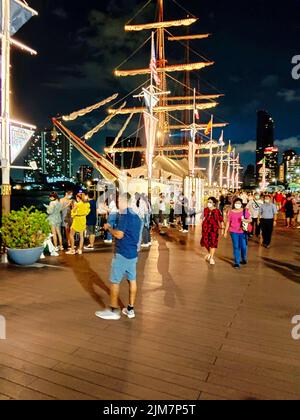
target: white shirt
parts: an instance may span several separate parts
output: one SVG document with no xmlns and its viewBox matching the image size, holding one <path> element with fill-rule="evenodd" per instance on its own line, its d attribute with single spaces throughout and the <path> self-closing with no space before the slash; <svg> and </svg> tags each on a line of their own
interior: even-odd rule
<svg viewBox="0 0 300 420">
<path fill-rule="evenodd" d="M 255 219 L 259 218 L 260 212 L 260 208 L 262 204 L 262 203 L 256 200 L 250 200 L 250 201 L 247 206 L 247 210 L 248 209 L 250 213 L 252 218 Z"/>
<path fill-rule="evenodd" d="M 159 199 L 159 210 L 163 212 L 166 212 L 166 203 L 165 199 Z"/>
<path fill-rule="evenodd" d="M 109 213 L 111 214 L 118 213 L 118 209 L 116 205 L 116 203 L 113 199 L 109 205 Z"/>
</svg>

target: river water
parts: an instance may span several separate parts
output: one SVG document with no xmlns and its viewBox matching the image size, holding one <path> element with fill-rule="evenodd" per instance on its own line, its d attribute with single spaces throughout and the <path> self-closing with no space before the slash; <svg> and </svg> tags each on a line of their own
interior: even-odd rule
<svg viewBox="0 0 300 420">
<path fill-rule="evenodd" d="M 45 211 L 44 204 L 49 204 L 49 196 L 52 191 L 43 191 L 39 192 L 35 191 L 24 191 L 18 192 L 14 191 L 11 200 L 11 210 L 18 210 L 25 206 L 28 207 L 35 206 L 38 210 Z M 64 192 L 56 191 L 60 197 L 64 197 Z M 0 217 L 1 215 L 1 205 L 0 207 Z"/>
</svg>

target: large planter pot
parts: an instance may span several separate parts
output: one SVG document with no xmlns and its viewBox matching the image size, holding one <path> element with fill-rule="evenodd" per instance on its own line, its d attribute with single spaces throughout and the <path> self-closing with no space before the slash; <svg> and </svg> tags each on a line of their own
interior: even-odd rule
<svg viewBox="0 0 300 420">
<path fill-rule="evenodd" d="M 8 256 L 10 260 L 18 265 L 23 266 L 29 266 L 35 264 L 40 258 L 43 252 L 44 248 L 45 247 L 37 247 L 39 248 L 27 249 L 7 249 Z"/>
</svg>

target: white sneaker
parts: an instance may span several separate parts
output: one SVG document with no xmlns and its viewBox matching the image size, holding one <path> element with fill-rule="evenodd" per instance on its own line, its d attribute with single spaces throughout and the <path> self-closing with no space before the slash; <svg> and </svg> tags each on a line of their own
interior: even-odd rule
<svg viewBox="0 0 300 420">
<path fill-rule="evenodd" d="M 186 234 L 190 232 L 188 230 L 184 230 L 183 229 L 182 233 Z"/>
<path fill-rule="evenodd" d="M 212 264 L 212 266 L 216 265 L 215 261 L 212 257 L 209 262 L 211 266 Z"/>
<path fill-rule="evenodd" d="M 46 258 L 44 254 L 45 253 L 43 253 L 40 258 L 42 260 L 44 260 Z"/>
<path fill-rule="evenodd" d="M 134 319 L 136 317 L 135 312 L 134 310 L 128 311 L 127 307 L 126 309 L 125 307 L 122 311 L 123 315 L 127 316 L 130 319 Z"/>
<path fill-rule="evenodd" d="M 143 244 L 142 243 L 141 248 L 149 248 L 150 245 L 148 244 Z"/>
<path fill-rule="evenodd" d="M 52 258 L 53 257 L 59 257 L 59 253 L 58 253 L 55 251 L 50 254 Z"/>
<path fill-rule="evenodd" d="M 86 250 L 94 251 L 96 249 L 90 245 L 86 246 L 83 248 Z"/>
<path fill-rule="evenodd" d="M 107 244 L 111 244 L 114 242 L 111 240 L 105 240 L 104 243 Z"/>
<path fill-rule="evenodd" d="M 211 256 L 209 253 L 205 258 L 206 261 L 209 262 L 211 258 Z"/>
<path fill-rule="evenodd" d="M 79 255 L 83 255 L 83 251 L 82 250 L 78 250 L 77 253 Z"/>
<path fill-rule="evenodd" d="M 71 250 L 67 252 L 66 251 L 66 255 L 76 255 L 76 251 L 75 250 Z"/>
<path fill-rule="evenodd" d="M 108 310 L 100 311 L 99 311 L 95 313 L 96 317 L 100 318 L 101 319 L 106 320 L 117 321 L 121 319 L 121 313 L 120 311 L 116 312 L 114 312 L 110 309 L 106 309 Z"/>
</svg>

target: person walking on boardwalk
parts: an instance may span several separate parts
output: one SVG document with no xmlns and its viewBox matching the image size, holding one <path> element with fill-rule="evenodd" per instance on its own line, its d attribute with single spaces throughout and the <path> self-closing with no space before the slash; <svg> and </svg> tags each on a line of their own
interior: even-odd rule
<svg viewBox="0 0 300 420">
<path fill-rule="evenodd" d="M 292 194 L 288 194 L 286 198 L 286 202 L 284 208 L 286 218 L 287 228 L 291 228 L 293 223 L 294 217 L 294 200 Z"/>
<path fill-rule="evenodd" d="M 80 238 L 80 242 L 78 252 L 79 255 L 82 255 L 83 251 L 84 243 L 84 233 L 86 229 L 87 216 L 89 215 L 90 211 L 90 204 L 85 201 L 85 195 L 80 193 L 76 197 L 77 202 L 74 207 L 72 211 L 72 215 L 73 223 L 71 229 L 70 237 L 71 245 L 71 249 L 65 254 L 70 255 L 76 255 L 75 246 L 75 234 L 79 232 Z"/>
<path fill-rule="evenodd" d="M 222 227 L 223 223 L 223 217 L 220 211 L 217 207 L 218 203 L 217 199 L 214 196 L 208 199 L 207 207 L 204 211 L 204 217 L 202 225 L 202 233 L 201 246 L 207 249 L 209 254 L 205 257 L 206 261 L 210 263 L 210 265 L 215 265 L 215 260 L 214 258 L 217 247 L 218 249 L 219 237 L 219 231 Z"/>
<path fill-rule="evenodd" d="M 234 268 L 239 269 L 241 264 L 246 265 L 248 261 L 248 233 L 245 229 L 245 225 L 252 223 L 251 215 L 248 209 L 243 209 L 243 202 L 241 198 L 234 199 L 233 208 L 228 214 L 226 227 L 224 237 L 227 238 L 229 230 L 231 237 L 233 246 L 234 258 Z"/>
<path fill-rule="evenodd" d="M 121 316 L 121 312 L 119 304 L 119 298 L 120 284 L 125 277 L 129 284 L 129 303 L 128 307 L 123 309 L 122 313 L 130 319 L 135 318 L 135 304 L 137 292 L 137 273 L 138 251 L 142 223 L 140 217 L 132 210 L 131 195 L 126 193 L 120 196 L 119 201 L 119 209 L 120 213 L 116 229 L 114 229 L 108 224 L 105 225 L 105 229 L 110 232 L 112 236 L 116 239 L 116 245 L 115 254 L 112 262 L 110 282 L 111 280 L 111 300 L 109 309 L 102 311 L 96 312 L 97 317 L 104 320 L 120 320 Z"/>
<path fill-rule="evenodd" d="M 249 202 L 247 206 L 248 211 L 249 210 L 252 220 L 253 232 L 248 236 L 253 237 L 254 235 L 259 238 L 260 232 L 259 222 L 260 212 L 260 206 L 264 203 L 260 201 L 260 196 L 259 194 L 255 194 L 255 196 L 250 196 L 249 198 Z"/>
<path fill-rule="evenodd" d="M 276 205 L 272 201 L 270 195 L 266 195 L 264 201 L 260 209 L 260 215 L 262 235 L 263 241 L 262 245 L 269 250 L 271 244 L 274 227 L 277 223 L 277 217 L 278 211 Z"/>
</svg>

